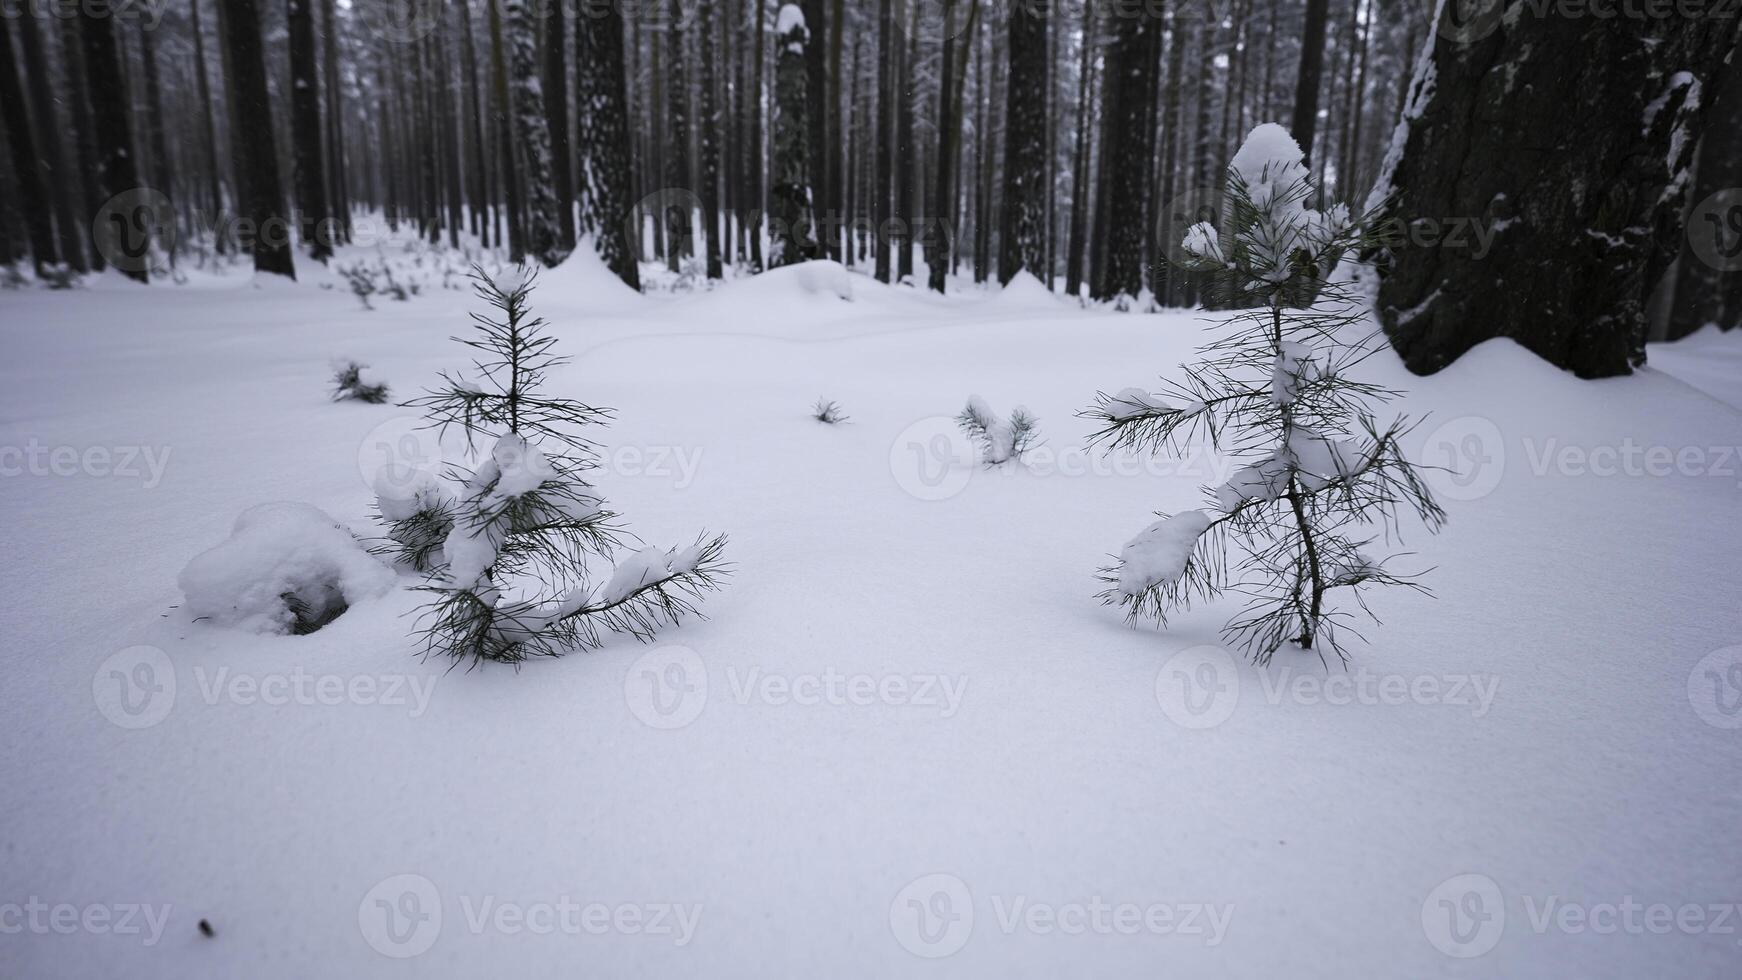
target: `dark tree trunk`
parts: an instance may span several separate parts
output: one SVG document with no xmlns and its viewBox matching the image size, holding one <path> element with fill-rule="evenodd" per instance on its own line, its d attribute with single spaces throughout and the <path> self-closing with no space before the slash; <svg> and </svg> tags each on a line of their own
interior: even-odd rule
<svg viewBox="0 0 1742 980">
<path fill-rule="evenodd" d="M 265 65 L 263 60 L 260 26 L 255 0 L 226 0 L 221 22 L 231 74 L 232 151 L 242 183 L 241 210 L 252 226 L 251 247 L 256 271 L 296 278 L 288 223 L 282 215 L 285 197 L 279 167 Z"/>
<path fill-rule="evenodd" d="M 926 222 L 926 231 L 930 245 L 928 252 L 928 286 L 935 291 L 944 294 L 952 260 L 955 232 L 952 226 L 956 194 L 956 170 L 961 123 L 961 112 L 958 58 L 961 41 L 957 39 L 957 14 L 955 0 L 943 0 L 943 34 L 940 72 L 937 175 L 931 213 Z M 979 0 L 970 0 L 973 5 L 968 16 L 969 27 L 962 34 L 971 37 Z"/>
<path fill-rule="evenodd" d="M 288 0 L 286 12 L 289 35 L 289 54 L 291 73 L 291 106 L 293 130 L 294 174 L 300 235 L 313 260 L 324 263 L 332 256 L 331 226 L 326 194 L 327 185 L 324 169 L 324 134 L 321 113 L 322 96 L 316 54 L 314 19 L 311 0 Z"/>
<path fill-rule="evenodd" d="M 336 220 L 337 240 L 349 243 L 352 235 L 350 196 L 344 148 L 343 103 L 339 70 L 341 44 L 336 19 L 335 0 L 322 0 L 323 58 L 323 73 L 325 81 L 326 138 L 329 209 Z"/>
<path fill-rule="evenodd" d="M 891 280 L 891 245 L 888 234 L 896 150 L 893 130 L 895 100 L 893 70 L 895 24 L 893 6 L 894 0 L 879 0 L 877 87 L 875 102 L 876 123 L 871 139 L 877 159 L 872 194 L 871 218 L 876 236 L 874 274 L 879 281 L 887 283 Z"/>
<path fill-rule="evenodd" d="M 37 79 L 37 84 L 25 86 L 31 98 L 31 108 L 40 137 L 36 149 L 42 166 L 45 189 L 53 198 L 55 232 L 60 261 L 66 263 L 74 272 L 83 273 L 89 270 L 83 253 L 84 237 L 75 197 L 77 185 L 71 173 L 64 167 L 61 141 L 64 130 L 57 110 L 40 28 L 35 17 L 18 17 L 24 60 L 25 79 Z"/>
<path fill-rule="evenodd" d="M 1096 46 L 1094 3 L 1085 1 L 1079 74 L 1079 86 L 1072 182 L 1071 211 L 1067 241 L 1066 272 L 1066 294 L 1080 300 L 1088 229 L 1089 201 L 1090 127 L 1093 104 L 1095 52 Z"/>
<path fill-rule="evenodd" d="M 76 158 L 74 164 L 81 175 L 80 188 L 81 205 L 78 211 L 79 224 L 89 244 L 88 261 L 90 269 L 101 272 L 107 267 L 107 261 L 94 236 L 97 211 L 105 199 L 100 179 L 96 127 L 92 110 L 80 18 L 68 17 L 61 21 L 63 26 L 62 51 L 66 62 L 67 96 L 72 105 Z"/>
<path fill-rule="evenodd" d="M 806 49 L 812 38 L 803 23 L 793 21 L 785 32 L 776 31 L 777 54 L 774 135 L 774 162 L 772 195 L 770 268 L 776 268 L 816 258 L 817 250 L 811 212 L 811 191 L 808 185 L 809 167 L 808 73 Z M 787 11 L 799 10 L 790 2 L 781 8 L 783 21 Z"/>
<path fill-rule="evenodd" d="M 566 7 L 569 0 L 555 0 L 540 6 L 549 13 L 545 25 L 544 53 L 546 116 L 550 133 L 553 190 L 558 204 L 557 216 L 558 228 L 563 252 L 573 252 L 577 242 L 574 211 L 575 189 L 573 174 L 574 157 L 570 131 L 568 91 Z M 578 19 L 583 19 L 594 12 L 590 6 L 581 11 Z"/>
<path fill-rule="evenodd" d="M 522 223 L 519 176 L 516 161 L 514 129 L 509 107 L 508 84 L 508 71 L 503 43 L 500 4 L 487 1 L 491 40 L 492 82 L 500 163 L 497 169 L 498 178 L 504 190 L 507 225 L 511 261 L 518 263 L 524 260 L 526 253 L 526 237 Z"/>
<path fill-rule="evenodd" d="M 80 13 L 80 27 L 97 150 L 97 179 L 104 201 L 112 201 L 119 195 L 141 189 L 130 125 L 127 93 L 111 17 L 86 11 Z M 122 274 L 141 282 L 149 282 L 150 240 L 134 222 L 131 206 L 120 213 L 100 212 L 92 234 L 108 246 L 107 258 Z"/>
<path fill-rule="evenodd" d="M 698 116 L 698 150 L 700 170 L 699 198 L 702 212 L 706 278 L 716 280 L 724 278 L 721 248 L 719 195 L 720 177 L 719 120 L 716 102 L 716 58 L 712 11 L 713 0 L 704 0 L 697 10 L 698 44 L 701 50 Z"/>
<path fill-rule="evenodd" d="M 765 77 L 765 64 L 767 60 L 765 7 L 763 0 L 750 0 L 756 24 L 755 35 L 751 135 L 751 165 L 747 179 L 751 206 L 755 218 L 749 230 L 750 259 L 752 271 L 762 272 L 764 265 L 761 231 L 765 206 L 763 198 L 765 143 L 763 120 Z"/>
<path fill-rule="evenodd" d="M 673 273 L 680 271 L 682 258 L 693 252 L 693 214 L 688 204 L 688 196 L 680 192 L 691 187 L 689 160 L 689 87 L 681 26 L 685 13 L 679 0 L 670 0 L 666 28 L 668 84 L 667 116 L 669 121 L 665 183 L 675 194 L 676 203 L 667 203 L 660 218 L 666 223 L 668 268 Z"/>
<path fill-rule="evenodd" d="M 1118 134 L 1106 159 L 1111 169 L 1106 185 L 1111 202 L 1104 233 L 1107 250 L 1107 273 L 1096 298 L 1136 297 L 1142 290 L 1143 250 L 1147 225 L 1144 203 L 1156 122 L 1155 90 L 1160 67 L 1162 24 L 1144 8 L 1114 18 L 1114 41 L 1108 56 L 1109 101 L 1106 107 L 1111 132 Z"/>
<path fill-rule="evenodd" d="M 1167 252 L 1180 243 L 1158 240 L 1164 229 L 1169 236 L 1179 229 L 1171 217 L 1176 203 L 1178 152 L 1183 144 L 1179 137 L 1183 64 L 1187 32 L 1185 18 L 1177 9 L 1171 16 L 1165 103 L 1162 112 L 1163 149 L 1160 156 L 1155 205 L 1152 209 L 1151 242 L 1152 282 L 1157 304 L 1163 307 L 1175 306 L 1179 302 L 1177 269 L 1166 260 Z"/>
<path fill-rule="evenodd" d="M 490 248 L 492 241 L 489 213 L 490 198 L 486 148 L 489 142 L 483 119 L 480 75 L 469 1 L 460 5 L 461 26 L 464 37 L 464 62 L 471 136 L 470 145 L 469 190 L 472 230 L 479 235 L 483 247 Z"/>
<path fill-rule="evenodd" d="M 825 59 L 829 52 L 825 30 L 827 20 L 823 0 L 801 0 L 800 4 L 810 36 L 806 45 L 807 137 L 807 156 L 810 175 L 809 182 L 813 192 L 812 211 L 813 223 L 820 216 L 826 218 L 835 201 L 827 170 L 829 158 L 826 138 L 828 130 L 828 106 L 833 94 L 828 85 L 828 70 Z M 837 258 L 832 235 L 818 234 L 826 225 L 813 229 L 818 244 L 829 258 Z"/>
<path fill-rule="evenodd" d="M 1328 0 L 1307 0 L 1306 11 L 1291 128 L 1291 133 L 1306 155 L 1306 162 L 1310 167 L 1318 111 L 1328 19 Z"/>
<path fill-rule="evenodd" d="M 23 86 L 18 71 L 10 34 L 11 17 L 0 17 L 0 121 L 4 124 L 14 169 L 21 194 L 25 221 L 35 267 L 39 278 L 60 261 L 48 198 L 45 192 Z"/>
<path fill-rule="evenodd" d="M 1398 223 L 1426 216 L 1470 216 L 1495 233 L 1486 243 L 1448 237 L 1435 248 L 1399 245 L 1379 287 L 1378 306 L 1385 329 L 1410 370 L 1435 373 L 1484 339 L 1510 337 L 1545 359 L 1586 378 L 1625 374 L 1644 360 L 1645 300 L 1680 246 L 1687 171 L 1702 131 L 1698 92 L 1712 92 L 1720 64 L 1735 43 L 1739 21 L 1718 13 L 1642 21 L 1525 17 L 1495 24 L 1492 35 L 1459 43 L 1449 7 L 1431 55 L 1432 80 L 1417 77 L 1397 141 L 1402 153 L 1389 163 L 1374 196 L 1396 189 L 1388 216 Z"/>
<path fill-rule="evenodd" d="M 1048 273 L 1043 264 L 1046 240 L 1046 88 L 1049 76 L 1047 57 L 1047 7 L 1043 4 L 1016 4 L 1009 9 L 1006 96 L 1003 198 L 1001 206 L 999 280 L 1006 285 L 1020 270 L 1027 270 L 1045 283 Z"/>
<path fill-rule="evenodd" d="M 590 213 L 588 221 L 598 251 L 606 266 L 632 288 L 640 289 L 638 256 L 631 246 L 640 236 L 631 234 L 627 223 L 639 220 L 631 204 L 631 163 L 622 12 L 618 4 L 610 4 L 577 18 L 577 70 L 587 76 L 579 91 L 586 93 L 579 122 L 579 154 L 588 175 L 589 193 L 584 202 Z"/>
</svg>

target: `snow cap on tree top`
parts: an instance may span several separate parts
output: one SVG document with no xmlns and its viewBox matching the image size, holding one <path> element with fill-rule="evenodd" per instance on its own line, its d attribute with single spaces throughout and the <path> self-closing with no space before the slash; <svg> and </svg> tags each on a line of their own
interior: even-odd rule
<svg viewBox="0 0 1742 980">
<path fill-rule="evenodd" d="M 783 37 L 790 31 L 796 28 L 805 32 L 805 39 L 808 40 L 809 30 L 803 11 L 797 4 L 787 3 L 781 6 L 778 13 L 775 34 L 777 38 Z"/>
<path fill-rule="evenodd" d="M 1298 144 L 1284 127 L 1275 123 L 1264 123 L 1253 129 L 1231 162 L 1230 167 L 1249 185 L 1270 182 L 1284 184 L 1307 177 L 1303 153 Z"/>
</svg>

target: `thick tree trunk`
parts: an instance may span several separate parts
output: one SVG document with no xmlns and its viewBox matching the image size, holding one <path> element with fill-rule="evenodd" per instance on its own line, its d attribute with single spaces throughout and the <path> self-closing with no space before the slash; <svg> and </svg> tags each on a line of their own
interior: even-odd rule
<svg viewBox="0 0 1742 980">
<path fill-rule="evenodd" d="M 80 13 L 80 27 L 97 150 L 97 178 L 104 201 L 112 201 L 116 196 L 141 189 L 131 131 L 127 95 L 112 18 L 87 10 Z M 123 274 L 140 282 L 149 282 L 150 243 L 144 229 L 129 221 L 127 228 L 117 228 L 115 220 L 131 214 L 101 214 L 92 234 L 108 246 L 107 257 Z"/>
<path fill-rule="evenodd" d="M 1524 16 L 1496 22 L 1489 36 L 1460 41 L 1448 6 L 1428 64 L 1431 74 L 1416 78 L 1392 157 L 1373 194 L 1377 202 L 1396 189 L 1388 214 L 1395 223 L 1472 216 L 1485 236 L 1453 235 L 1455 224 L 1436 247 L 1399 245 L 1381 281 L 1377 304 L 1386 330 L 1409 368 L 1420 374 L 1439 370 L 1485 339 L 1507 337 L 1584 378 L 1625 374 L 1644 360 L 1645 300 L 1681 244 L 1687 173 L 1702 130 L 1702 110 L 1742 22 L 1712 9 L 1699 16 L 1637 20 Z"/>
<path fill-rule="evenodd" d="M 606 266 L 630 287 L 640 289 L 638 257 L 631 244 L 640 238 L 630 233 L 629 223 L 639 220 L 632 204 L 629 114 L 624 57 L 624 24 L 620 5 L 610 4 L 577 18 L 577 66 L 587 79 L 580 89 L 588 100 L 580 106 L 579 152 L 589 192 L 583 200 L 595 245 Z"/>
<path fill-rule="evenodd" d="M 781 6 L 775 39 L 777 47 L 771 230 L 772 242 L 769 264 L 773 269 L 817 257 L 811 210 L 812 195 L 809 185 L 809 121 L 807 117 L 811 102 L 806 91 L 809 82 L 805 48 L 812 40 L 797 6 L 790 3 Z"/>
<path fill-rule="evenodd" d="M 705 0 L 698 8 L 697 22 L 698 32 L 697 42 L 701 50 L 698 116 L 698 150 L 700 170 L 699 198 L 702 212 L 706 278 L 716 281 L 723 278 L 719 200 L 720 176 L 719 119 L 716 94 L 716 53 L 711 0 Z"/>
<path fill-rule="evenodd" d="M 1311 166 L 1319 103 L 1327 29 L 1329 0 L 1307 0 L 1306 11 L 1291 128 L 1291 133 L 1306 155 L 1305 164 Z"/>
<path fill-rule="evenodd" d="M 1073 167 L 1070 222 L 1067 239 L 1066 278 L 1066 294 L 1080 300 L 1088 226 L 1089 201 L 1090 125 L 1094 84 L 1094 53 L 1096 48 L 1094 3 L 1085 1 L 1079 74 L 1079 87 Z"/>
<path fill-rule="evenodd" d="M 1668 319 L 1666 339 L 1675 340 L 1711 324 L 1730 330 L 1742 324 L 1742 53 L 1732 55 L 1709 98 L 1711 106 L 1698 153 L 1696 178 L 1691 192 L 1686 241 L 1681 251 Z"/>
<path fill-rule="evenodd" d="M 289 224 L 282 214 L 285 198 L 279 167 L 256 0 L 226 0 L 221 23 L 226 40 L 227 62 L 231 70 L 232 151 L 242 183 L 241 212 L 252 227 L 251 249 L 257 271 L 295 278 L 293 251 L 290 244 Z"/>
<path fill-rule="evenodd" d="M 331 225 L 326 193 L 327 187 L 324 165 L 324 133 L 321 115 L 322 96 L 316 57 L 313 0 L 288 0 L 286 13 L 289 32 L 289 56 L 291 72 L 291 106 L 293 130 L 294 178 L 301 238 L 313 260 L 324 263 L 332 256 Z"/>
<path fill-rule="evenodd" d="M 1156 78 L 1160 68 L 1162 24 L 1146 10 L 1136 10 L 1115 19 L 1113 48 L 1108 57 L 1110 101 L 1106 109 L 1112 132 L 1119 134 L 1107 159 L 1111 169 L 1106 186 L 1114 205 L 1110 208 L 1104 233 L 1107 243 L 1107 273 L 1096 298 L 1136 297 L 1142 289 L 1143 251 L 1147 224 L 1144 202 L 1156 117 L 1154 98 Z"/>
<path fill-rule="evenodd" d="M 574 209 L 575 193 L 573 174 L 574 159 L 569 119 L 566 8 L 569 0 L 556 0 L 544 4 L 539 8 L 548 12 L 544 27 L 544 78 L 543 94 L 546 102 L 546 119 L 550 134 L 552 161 L 552 185 L 557 204 L 557 221 L 561 246 L 565 254 L 573 251 L 577 241 Z M 582 10 L 580 20 L 595 12 L 589 7 Z"/>
<path fill-rule="evenodd" d="M 1000 228 L 999 280 L 1006 285 L 1019 271 L 1026 270 L 1044 282 L 1049 273 L 1044 267 L 1046 194 L 1045 178 L 1046 142 L 1045 96 L 1049 75 L 1047 60 L 1047 7 L 1043 4 L 1018 4 L 1010 7 L 1007 56 L 1004 173 Z"/>
<path fill-rule="evenodd" d="M 834 206 L 834 196 L 828 173 L 828 107 L 832 92 L 828 85 L 828 67 L 825 60 L 829 52 L 827 42 L 827 19 L 823 0 L 801 0 L 800 4 L 810 35 L 806 46 L 807 136 L 808 181 L 813 193 L 812 218 L 829 217 L 828 211 Z M 823 233 L 827 224 L 813 230 L 823 254 L 838 260 L 831 235 Z"/>
<path fill-rule="evenodd" d="M 22 196 L 22 205 L 35 268 L 39 277 L 60 262 L 48 197 L 45 193 L 22 82 L 19 75 L 10 35 L 10 17 L 0 17 L 0 123 L 4 124 L 14 169 Z"/>
<path fill-rule="evenodd" d="M 75 197 L 77 184 L 72 175 L 64 166 L 61 142 L 64 130 L 57 111 L 40 28 L 35 17 L 28 16 L 17 19 L 24 58 L 24 78 L 38 80 L 36 84 L 25 84 L 31 98 L 31 109 L 39 136 L 36 148 L 42 167 L 45 191 L 52 196 L 56 241 L 60 261 L 66 263 L 74 272 L 83 273 L 89 270 L 83 252 L 84 238 Z"/>
<path fill-rule="evenodd" d="M 881 282 L 890 283 L 892 254 L 888 231 L 891 214 L 891 194 L 896 164 L 894 130 L 895 97 L 893 72 L 895 23 L 893 6 L 894 0 L 879 0 L 877 87 L 875 106 L 876 125 L 871 140 L 877 158 L 872 193 L 871 217 L 876 237 L 874 275 Z"/>
<path fill-rule="evenodd" d="M 687 62 L 681 27 L 685 13 L 679 0 L 670 0 L 666 27 L 668 86 L 667 116 L 670 126 L 667 143 L 668 153 L 666 165 L 665 182 L 668 188 L 677 191 L 688 190 L 692 184 L 689 163 L 689 86 L 686 68 Z M 668 206 L 659 219 L 666 222 L 668 247 L 667 253 L 669 271 L 680 272 L 682 258 L 693 252 L 693 215 L 688 206 Z M 687 195 L 677 194 L 678 200 L 687 200 Z"/>
</svg>

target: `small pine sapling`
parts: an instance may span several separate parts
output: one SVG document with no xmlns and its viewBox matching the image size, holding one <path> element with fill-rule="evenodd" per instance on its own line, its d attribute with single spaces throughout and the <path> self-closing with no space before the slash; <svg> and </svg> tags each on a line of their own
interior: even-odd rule
<svg viewBox="0 0 1742 980">
<path fill-rule="evenodd" d="M 978 449 L 982 461 L 988 466 L 998 466 L 1011 461 L 1019 461 L 1024 453 L 1038 445 L 1038 420 L 1022 406 L 1016 407 L 1008 420 L 999 417 L 982 398 L 977 395 L 970 397 L 965 407 L 957 417 L 958 424 Z"/>
<path fill-rule="evenodd" d="M 1426 592 L 1413 577 L 1394 573 L 1365 550 L 1375 537 L 1395 538 L 1402 509 L 1436 532 L 1445 516 L 1400 444 L 1414 423 L 1404 417 L 1382 426 L 1372 408 L 1401 393 L 1352 378 L 1349 373 L 1374 351 L 1375 331 L 1362 332 L 1365 319 L 1343 282 L 1331 278 L 1340 260 L 1369 246 L 1368 220 L 1352 220 L 1345 206 L 1313 211 L 1305 203 L 1315 191 L 1300 150 L 1283 127 L 1267 123 L 1254 131 L 1228 168 L 1229 205 L 1220 230 L 1208 222 L 1192 226 L 1185 238 L 1186 270 L 1206 273 L 1226 291 L 1223 308 L 1235 310 L 1201 352 L 1205 357 L 1157 394 L 1134 388 L 1106 395 L 1083 414 L 1101 426 L 1090 441 L 1113 450 L 1180 453 L 1198 436 L 1243 463 L 1226 484 L 1209 489 L 1205 508 L 1163 516 L 1126 544 L 1114 565 L 1101 570 L 1103 602 L 1122 605 L 1133 620 L 1148 617 L 1164 623 L 1169 612 L 1234 590 L 1249 600 L 1223 633 L 1264 665 L 1285 642 L 1322 652 L 1327 647 L 1347 661 L 1336 632 L 1351 616 L 1331 601 L 1344 588 L 1370 617 L 1360 590 L 1372 585 L 1400 585 Z"/>
<path fill-rule="evenodd" d="M 841 424 L 850 420 L 838 402 L 820 397 L 812 408 L 812 416 L 816 421 L 831 425 Z"/>
<path fill-rule="evenodd" d="M 430 574 L 423 588 L 434 597 L 422 612 L 427 651 L 474 664 L 487 660 L 512 663 L 600 645 L 609 634 L 626 633 L 646 641 L 660 627 L 694 613 L 703 593 L 717 589 L 728 568 L 722 559 L 725 536 L 703 537 L 684 549 L 642 548 L 617 564 L 603 584 L 595 585 L 594 565 L 609 563 L 628 537 L 585 476 L 596 464 L 596 446 L 580 432 L 610 419 L 610 410 L 542 394 L 547 373 L 567 360 L 553 353 L 554 339 L 527 305 L 537 274 L 524 268 L 494 278 L 475 266 L 474 290 L 491 312 L 472 315 L 478 335 L 459 341 L 475 351 L 472 377 L 443 373 L 443 385 L 408 404 L 425 410 L 428 423 L 443 433 L 457 426 L 470 453 L 486 449 L 474 466 L 422 481 L 380 496 L 379 507 L 399 559 Z"/>
<path fill-rule="evenodd" d="M 389 396 L 389 386 L 368 366 L 355 361 L 346 361 L 335 364 L 331 398 L 335 401 L 354 400 L 372 404 L 385 403 Z"/>
</svg>

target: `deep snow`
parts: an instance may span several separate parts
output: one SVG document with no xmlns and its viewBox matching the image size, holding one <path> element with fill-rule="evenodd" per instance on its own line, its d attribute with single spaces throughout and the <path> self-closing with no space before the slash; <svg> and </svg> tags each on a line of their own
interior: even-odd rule
<svg viewBox="0 0 1742 980">
<path fill-rule="evenodd" d="M 333 359 L 365 361 L 406 398 L 462 360 L 468 294 L 440 290 L 365 312 L 342 287 L 221 280 L 146 290 L 106 278 L 77 293 L 0 293 L 5 642 L 0 976 L 1154 976 L 1724 976 L 1742 967 L 1736 927 L 1600 932 L 1571 918 L 1631 902 L 1709 908 L 1742 901 L 1742 851 L 1733 843 L 1742 788 L 1742 602 L 1742 414 L 1713 381 L 1646 370 L 1631 378 L 1582 383 L 1497 340 L 1433 378 L 1410 378 L 1387 351 L 1364 366 L 1374 380 L 1411 390 L 1400 410 L 1434 415 L 1417 433 L 1419 459 L 1460 469 L 1437 479 L 1451 522 L 1439 537 L 1410 536 L 1437 597 L 1381 593 L 1348 675 L 1286 650 L 1264 672 L 1207 649 L 1235 604 L 1193 609 L 1162 630 L 1130 627 L 1095 599 L 1094 570 L 1155 517 L 1193 506 L 1231 475 L 1222 460 L 1108 460 L 1081 450 L 1095 393 L 1171 373 L 1203 336 L 1195 316 L 1083 312 L 1049 297 L 931 296 L 809 270 L 787 270 L 703 294 L 641 298 L 601 287 L 595 269 L 548 273 L 534 302 L 575 362 L 552 375 L 551 391 L 615 408 L 599 489 L 649 543 L 724 530 L 738 572 L 699 623 L 525 668 L 451 672 L 417 659 L 408 590 L 362 601 L 312 636 L 260 636 L 190 619 L 176 576 L 254 504 L 298 500 L 364 532 L 379 464 L 435 454 L 404 409 L 327 399 Z M 1032 408 L 1047 442 L 1018 465 L 980 469 L 952 421 L 967 393 Z M 152 905 L 162 934 L 114 934 L 128 904 Z M 819 394 L 840 402 L 851 423 L 819 426 L 807 412 Z M 65 935 L 32 902 L 86 915 Z M 1742 336 L 1696 338 L 1738 363 Z"/>
</svg>

